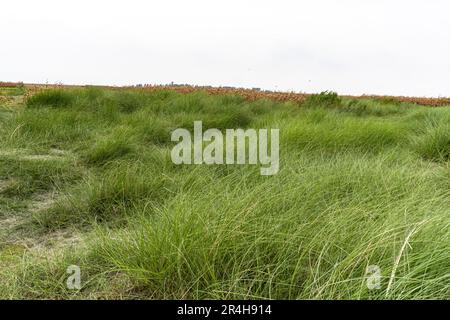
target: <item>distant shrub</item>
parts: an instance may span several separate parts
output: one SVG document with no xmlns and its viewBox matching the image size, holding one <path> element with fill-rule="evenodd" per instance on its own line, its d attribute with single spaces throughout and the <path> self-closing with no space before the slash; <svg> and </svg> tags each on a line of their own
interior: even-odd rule
<svg viewBox="0 0 450 320">
<path fill-rule="evenodd" d="M 30 97 L 26 102 L 28 107 L 66 107 L 70 105 L 74 100 L 74 96 L 70 92 L 59 89 L 54 90 L 45 90 L 35 94 Z"/>
<path fill-rule="evenodd" d="M 342 101 L 341 99 L 336 92 L 329 91 L 325 91 L 318 94 L 314 94 L 308 97 L 305 101 L 304 105 L 308 106 L 329 107 L 337 107 L 341 106 Z"/>
</svg>

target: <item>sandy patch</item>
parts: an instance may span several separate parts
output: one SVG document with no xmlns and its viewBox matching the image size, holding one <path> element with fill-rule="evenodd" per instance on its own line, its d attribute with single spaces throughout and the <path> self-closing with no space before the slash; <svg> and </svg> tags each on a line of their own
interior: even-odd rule
<svg viewBox="0 0 450 320">
<path fill-rule="evenodd" d="M 0 157 L 9 157 L 17 159 L 15 160 L 42 161 L 64 160 L 74 155 L 66 151 L 57 149 L 51 149 L 48 154 L 34 154 L 30 150 L 22 149 L 11 149 L 7 150 L 0 150 Z"/>
</svg>

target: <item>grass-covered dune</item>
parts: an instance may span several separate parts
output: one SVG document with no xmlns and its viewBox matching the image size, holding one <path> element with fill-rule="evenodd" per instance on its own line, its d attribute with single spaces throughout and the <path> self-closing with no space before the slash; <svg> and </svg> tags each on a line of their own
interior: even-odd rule
<svg viewBox="0 0 450 320">
<path fill-rule="evenodd" d="M 342 99 L 331 93 L 310 96 L 303 104 L 262 100 L 250 102 L 239 96 L 227 95 L 212 96 L 201 92 L 182 94 L 167 90 L 148 92 L 87 88 L 42 91 L 17 104 L 0 106 L 0 298 L 71 298 L 206 299 L 450 299 L 450 158 L 450 107 L 434 108 L 384 101 Z M 257 165 L 174 165 L 171 160 L 171 131 L 177 128 L 192 129 L 195 120 L 202 120 L 204 128 L 280 128 L 280 171 L 274 176 L 261 176 Z M 71 264 L 81 267 L 81 290 L 71 290 L 66 287 L 67 269 Z M 368 266 L 379 266 L 381 281 L 378 289 L 368 289 Z"/>
</svg>

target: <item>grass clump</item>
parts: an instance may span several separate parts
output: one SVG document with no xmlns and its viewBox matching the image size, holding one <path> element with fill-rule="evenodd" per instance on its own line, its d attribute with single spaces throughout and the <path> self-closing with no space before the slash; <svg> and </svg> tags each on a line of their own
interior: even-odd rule
<svg viewBox="0 0 450 320">
<path fill-rule="evenodd" d="M 60 227 L 65 227 L 76 224 L 83 225 L 90 225 L 94 223 L 112 222 L 121 223 L 132 208 L 149 206 L 151 209 L 170 195 L 170 179 L 159 173 L 153 168 L 146 168 L 144 164 L 140 163 L 131 164 L 126 162 L 115 162 L 103 170 L 86 178 L 79 184 L 63 193 L 54 206 L 40 213 L 34 217 L 36 222 L 43 227 L 53 229 Z"/>
<path fill-rule="evenodd" d="M 48 191 L 58 187 L 72 183 L 81 177 L 81 169 L 74 163 L 73 159 L 62 156 L 57 156 L 53 154 L 45 155 L 21 153 L 17 150 L 4 155 L 0 155 L 0 181 L 5 181 L 4 188 L 1 189 L 0 194 L 23 198 L 31 195 Z"/>
<path fill-rule="evenodd" d="M 412 138 L 413 142 L 413 146 L 417 153 L 421 155 L 425 159 L 435 161 L 446 161 L 450 160 L 450 112 L 435 112 L 435 114 L 425 117 L 424 125 L 420 128 L 421 134 L 418 136 Z"/>
<path fill-rule="evenodd" d="M 361 100 L 351 99 L 343 102 L 342 108 L 339 110 L 353 114 L 359 117 L 364 116 L 369 116 L 384 117 L 389 116 L 402 115 L 406 113 L 406 108 L 414 108 L 411 106 L 407 106 L 396 103 L 386 103 L 382 104 L 372 100 Z"/>
<path fill-rule="evenodd" d="M 406 128 L 402 124 L 371 119 L 363 120 L 347 117 L 318 110 L 306 113 L 301 117 L 297 117 L 280 123 L 284 129 L 284 133 L 282 137 L 286 147 L 295 148 L 299 148 L 305 150 L 320 150 L 324 152 L 378 152 L 384 148 L 397 145 L 405 141 Z"/>
<path fill-rule="evenodd" d="M 117 103 L 121 112 L 130 113 L 135 111 L 142 106 L 143 102 L 143 100 L 141 96 L 135 93 L 125 92 L 119 92 L 115 94 L 114 99 Z"/>
<path fill-rule="evenodd" d="M 68 92 L 64 90 L 44 90 L 30 97 L 27 101 L 27 106 L 32 107 L 51 107 L 55 108 L 62 107 L 66 107 L 70 105 L 73 101 L 73 96 Z"/>
<path fill-rule="evenodd" d="M 170 143 L 171 140 L 170 137 L 171 130 L 176 128 L 174 124 L 170 120 L 155 116 L 153 112 L 146 109 L 142 109 L 134 113 L 128 117 L 124 119 L 123 124 L 128 127 L 131 128 L 137 139 L 146 143 L 158 145 L 164 145 Z"/>
<path fill-rule="evenodd" d="M 132 153 L 135 149 L 129 131 L 123 128 L 118 128 L 112 133 L 108 135 L 99 137 L 92 145 L 88 146 L 87 150 L 84 153 L 84 158 L 87 164 L 94 165 L 102 165 L 108 162 Z"/>
</svg>

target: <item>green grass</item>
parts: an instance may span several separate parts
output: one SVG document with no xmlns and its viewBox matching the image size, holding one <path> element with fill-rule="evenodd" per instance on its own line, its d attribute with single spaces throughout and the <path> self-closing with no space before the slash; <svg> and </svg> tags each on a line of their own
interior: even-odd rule
<svg viewBox="0 0 450 320">
<path fill-rule="evenodd" d="M 0 96 L 19 96 L 24 94 L 24 92 L 25 92 L 23 87 L 0 87 Z"/>
<path fill-rule="evenodd" d="M 22 105 L 0 109 L 0 298 L 97 299 L 101 298 L 140 299 L 450 299 L 449 249 L 450 229 L 450 109 L 425 107 L 384 101 L 346 99 L 329 92 L 313 96 L 302 104 L 264 100 L 249 102 L 238 96 L 210 96 L 202 92 L 184 95 L 171 91 L 141 92 L 92 88 L 49 90 L 36 94 Z M 203 128 L 280 128 L 280 172 L 273 176 L 260 176 L 258 166 L 225 165 L 177 166 L 170 161 L 171 131 L 180 127 L 192 129 L 194 120 L 203 120 Z M 76 264 L 82 269 L 82 290 L 66 289 L 67 267 Z M 376 264 L 381 270 L 381 289 L 368 290 L 366 268 Z"/>
</svg>

